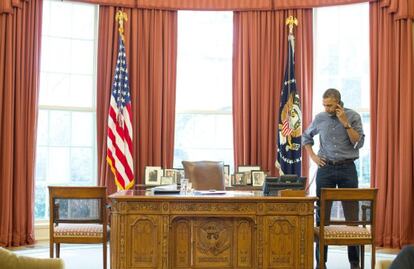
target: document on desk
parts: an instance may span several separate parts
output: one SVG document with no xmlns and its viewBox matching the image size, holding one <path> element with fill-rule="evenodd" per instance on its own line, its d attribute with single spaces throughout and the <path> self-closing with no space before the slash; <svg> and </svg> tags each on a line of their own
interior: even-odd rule
<svg viewBox="0 0 414 269">
<path fill-rule="evenodd" d="M 198 190 L 194 191 L 194 194 L 199 195 L 224 195 L 228 192 L 225 191 L 215 190 Z"/>
</svg>

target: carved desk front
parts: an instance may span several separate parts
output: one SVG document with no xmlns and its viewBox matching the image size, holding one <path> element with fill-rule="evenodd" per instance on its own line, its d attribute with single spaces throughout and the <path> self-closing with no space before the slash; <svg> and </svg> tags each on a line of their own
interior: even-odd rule
<svg viewBox="0 0 414 269">
<path fill-rule="evenodd" d="M 309 269 L 313 267 L 313 209 L 314 197 L 263 197 L 260 192 L 230 192 L 220 195 L 168 195 L 156 196 L 147 191 L 122 191 L 110 196 L 113 205 L 111 211 L 111 269 L 154 268 L 281 268 L 289 269 L 300 268 Z"/>
</svg>

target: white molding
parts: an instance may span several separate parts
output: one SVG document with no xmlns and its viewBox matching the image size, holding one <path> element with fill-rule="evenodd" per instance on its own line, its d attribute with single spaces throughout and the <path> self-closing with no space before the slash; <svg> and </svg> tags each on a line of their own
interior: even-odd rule
<svg viewBox="0 0 414 269">
<path fill-rule="evenodd" d="M 36 241 L 40 241 L 49 240 L 49 222 L 47 221 L 39 221 L 35 222 L 35 239 Z"/>
</svg>

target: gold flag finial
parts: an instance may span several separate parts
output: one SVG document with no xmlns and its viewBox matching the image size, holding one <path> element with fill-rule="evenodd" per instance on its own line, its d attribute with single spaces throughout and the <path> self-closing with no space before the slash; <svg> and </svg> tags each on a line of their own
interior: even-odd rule
<svg viewBox="0 0 414 269">
<path fill-rule="evenodd" d="M 128 21 L 127 14 L 121 10 L 118 10 L 116 14 L 116 18 L 115 18 L 119 25 L 118 29 L 119 33 L 120 34 L 123 41 L 125 41 L 124 36 L 124 21 Z"/>
<path fill-rule="evenodd" d="M 290 26 L 289 27 L 289 34 L 293 34 L 293 26 L 297 26 L 298 25 L 298 21 L 297 18 L 293 17 L 294 16 L 289 16 L 286 20 L 286 25 Z"/>
</svg>

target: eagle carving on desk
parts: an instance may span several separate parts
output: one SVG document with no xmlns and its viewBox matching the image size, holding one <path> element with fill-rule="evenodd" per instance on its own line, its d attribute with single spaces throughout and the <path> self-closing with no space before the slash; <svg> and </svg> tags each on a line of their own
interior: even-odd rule
<svg viewBox="0 0 414 269">
<path fill-rule="evenodd" d="M 198 236 L 197 245 L 198 249 L 204 254 L 211 253 L 216 256 L 224 251 L 230 247 L 230 236 L 231 230 L 226 227 L 219 221 L 208 221 L 199 227 L 197 232 Z"/>
</svg>

